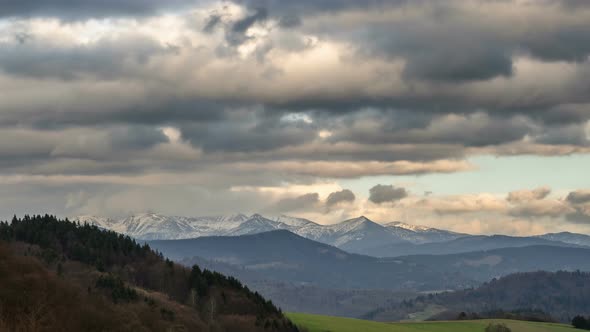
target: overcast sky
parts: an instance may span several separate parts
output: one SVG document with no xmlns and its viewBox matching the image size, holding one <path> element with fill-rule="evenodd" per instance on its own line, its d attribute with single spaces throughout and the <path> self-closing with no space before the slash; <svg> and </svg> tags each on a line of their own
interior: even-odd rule
<svg viewBox="0 0 590 332">
<path fill-rule="evenodd" d="M 0 5 L 0 216 L 47 212 L 65 216 L 88 214 L 111 216 L 148 211 L 177 215 L 209 215 L 239 212 L 296 215 L 327 224 L 363 214 L 379 222 L 400 221 L 475 233 L 533 234 L 551 231 L 590 231 L 590 2 L 583 0 L 323 0 L 278 1 L 272 0 L 199 1 L 195 0 L 3 0 Z"/>
</svg>

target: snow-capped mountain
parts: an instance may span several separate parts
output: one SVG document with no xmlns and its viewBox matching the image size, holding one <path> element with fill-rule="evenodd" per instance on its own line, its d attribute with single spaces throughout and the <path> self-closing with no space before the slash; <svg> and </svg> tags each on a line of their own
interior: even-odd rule
<svg viewBox="0 0 590 332">
<path fill-rule="evenodd" d="M 253 214 L 250 218 L 233 229 L 223 235 L 235 236 L 244 235 L 248 235 L 266 232 L 275 230 L 286 229 L 290 229 L 291 227 L 284 223 L 268 219 L 258 214 Z"/>
<path fill-rule="evenodd" d="M 111 230 L 143 240 L 180 239 L 194 238 L 206 236 L 234 236 L 254 234 L 276 230 L 287 230 L 304 237 L 338 247 L 353 252 L 361 252 L 365 249 L 395 243 L 425 243 L 450 240 L 461 236 L 459 234 L 421 226 L 415 226 L 396 222 L 384 225 L 378 224 L 363 216 L 330 225 L 321 225 L 306 219 L 282 215 L 267 218 L 259 214 L 248 216 L 241 214 L 222 216 L 194 217 L 168 216 L 151 213 L 142 213 L 116 219 L 92 216 L 80 216 L 72 219 L 84 223 L 92 224 L 102 228 Z"/>
<path fill-rule="evenodd" d="M 140 239 L 147 240 L 180 239 L 219 235 L 227 235 L 251 218 L 241 214 L 231 215 L 227 216 L 193 217 L 167 216 L 151 213 L 142 213 L 125 217 L 117 220 L 109 218 L 90 216 L 81 216 L 73 218 L 73 220 L 98 226 L 98 227 L 108 229 Z"/>
<path fill-rule="evenodd" d="M 464 236 L 468 236 L 468 234 L 460 233 L 417 225 L 412 225 L 396 221 L 396 222 L 387 223 L 384 226 L 395 232 L 406 241 L 418 244 L 436 242 L 441 242 L 450 241 Z"/>
<path fill-rule="evenodd" d="M 285 224 L 291 226 L 298 227 L 302 227 L 314 225 L 319 226 L 317 223 L 311 221 L 306 219 L 283 215 L 278 215 L 280 216 L 275 216 L 267 217 L 267 220 L 268 219 Z"/>
<path fill-rule="evenodd" d="M 399 235 L 382 225 L 378 224 L 363 216 L 352 219 L 330 226 L 330 228 L 333 232 L 333 245 L 352 252 L 357 252 L 369 246 L 377 246 L 389 243 L 393 243 L 406 242 Z"/>
</svg>

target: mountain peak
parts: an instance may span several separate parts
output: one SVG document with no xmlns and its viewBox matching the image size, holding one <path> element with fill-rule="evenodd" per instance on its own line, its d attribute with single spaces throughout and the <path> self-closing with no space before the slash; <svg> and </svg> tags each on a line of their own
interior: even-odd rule
<svg viewBox="0 0 590 332">
<path fill-rule="evenodd" d="M 362 216 L 355 218 L 349 219 L 342 222 L 342 224 L 365 224 L 378 224 L 366 217 L 367 216 L 362 215 Z"/>
<path fill-rule="evenodd" d="M 249 219 L 267 219 L 265 218 L 261 215 L 262 214 L 257 213 L 253 214 L 252 214 Z"/>
</svg>

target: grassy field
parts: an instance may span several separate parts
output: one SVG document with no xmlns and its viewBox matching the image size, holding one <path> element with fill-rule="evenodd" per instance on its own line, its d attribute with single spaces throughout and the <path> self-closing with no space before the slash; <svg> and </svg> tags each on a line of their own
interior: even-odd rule
<svg viewBox="0 0 590 332">
<path fill-rule="evenodd" d="M 345 318 L 295 313 L 288 313 L 287 316 L 297 325 L 306 329 L 310 332 L 420 332 L 484 332 L 486 326 L 491 322 L 501 322 L 507 325 L 514 332 L 573 332 L 578 331 L 567 325 L 557 324 L 501 320 L 456 321 L 454 322 L 419 322 L 397 323 L 385 323 Z"/>
</svg>

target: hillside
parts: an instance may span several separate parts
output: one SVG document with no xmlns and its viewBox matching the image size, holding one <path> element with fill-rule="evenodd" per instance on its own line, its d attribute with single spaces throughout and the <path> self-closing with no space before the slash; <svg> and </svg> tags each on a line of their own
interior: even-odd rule
<svg viewBox="0 0 590 332">
<path fill-rule="evenodd" d="M 186 265 L 191 265 L 195 256 L 236 266 L 238 270 L 244 270 L 245 274 L 258 273 L 262 278 L 314 285 L 330 288 L 353 288 L 392 289 L 411 288 L 429 283 L 432 274 L 421 266 L 413 267 L 403 262 L 381 264 L 379 259 L 373 257 L 351 254 L 332 246 L 310 240 L 284 230 L 235 237 L 206 237 L 188 240 L 152 241 L 149 244 L 169 257 L 181 261 Z M 444 279 L 437 278 L 437 284 Z M 412 271 L 411 276 L 407 271 Z"/>
<path fill-rule="evenodd" d="M 366 315 L 367 318 L 386 321 L 408 318 L 435 306 L 443 309 L 436 315 L 445 319 L 457 317 L 459 312 L 474 313 L 481 315 L 496 311 L 522 311 L 547 313 L 554 319 L 564 322 L 570 322 L 575 315 L 590 312 L 590 273 L 561 271 L 553 273 L 541 271 L 541 272 L 518 273 L 495 279 L 476 288 L 419 297 L 413 300 L 405 301 L 400 305 L 375 311 Z M 443 314 L 443 310 L 451 313 Z"/>
<path fill-rule="evenodd" d="M 561 324 L 530 322 L 506 320 L 488 320 L 466 321 L 444 322 L 423 322 L 401 323 L 385 323 L 356 319 L 294 313 L 289 313 L 288 316 L 299 326 L 306 329 L 310 332 L 323 332 L 327 331 L 350 332 L 355 332 L 359 331 L 368 332 L 485 332 L 486 327 L 491 323 L 500 323 L 505 325 L 510 328 L 512 332 L 572 332 L 579 331 L 568 325 Z"/>
<path fill-rule="evenodd" d="M 252 292 L 235 279 L 194 266 L 189 269 L 171 262 L 145 245 L 141 246 L 128 237 L 87 225 L 82 226 L 46 215 L 12 219 L 12 223 L 0 223 L 0 309 L 0 330 L 63 331 L 158 331 L 171 330 L 208 331 L 295 331 L 296 329 L 271 302 Z"/>
</svg>

